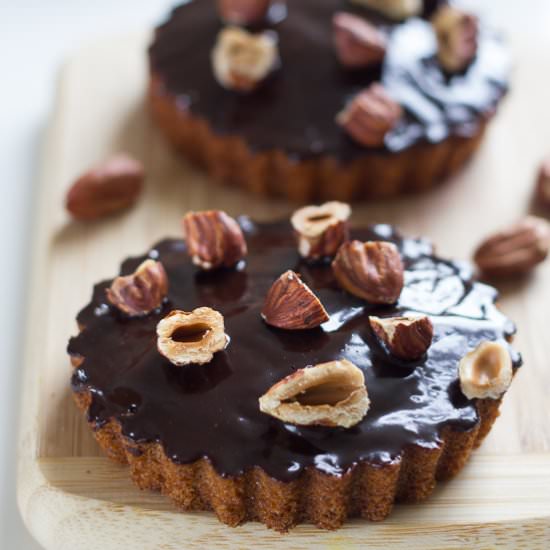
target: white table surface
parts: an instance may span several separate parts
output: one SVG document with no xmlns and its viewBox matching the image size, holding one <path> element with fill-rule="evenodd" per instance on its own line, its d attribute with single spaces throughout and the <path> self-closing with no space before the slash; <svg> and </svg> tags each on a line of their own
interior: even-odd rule
<svg viewBox="0 0 550 550">
<path fill-rule="evenodd" d="M 76 46 L 102 36 L 149 26 L 160 19 L 174 0 L 16 0 L 0 0 L 0 183 L 0 293 L 0 550 L 32 550 L 38 548 L 22 524 L 15 501 L 15 454 L 18 411 L 20 400 L 20 375 L 21 355 L 24 345 L 21 334 L 26 309 L 25 292 L 30 259 L 27 253 L 33 210 L 33 190 L 36 184 L 41 144 L 54 94 L 57 71 L 63 60 Z M 492 21 L 512 35 L 514 42 L 544 48 L 550 46 L 550 2 L 546 0 L 470 0 L 470 4 L 481 6 Z"/>
</svg>

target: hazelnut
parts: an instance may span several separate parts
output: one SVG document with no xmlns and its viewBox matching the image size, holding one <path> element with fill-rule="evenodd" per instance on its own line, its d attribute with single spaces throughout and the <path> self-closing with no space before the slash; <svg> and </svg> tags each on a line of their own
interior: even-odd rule
<svg viewBox="0 0 550 550">
<path fill-rule="evenodd" d="M 477 54 L 478 42 L 478 21 L 476 17 L 450 5 L 442 5 L 431 19 L 436 35 L 438 46 L 438 58 L 443 69 L 449 73 L 455 73 L 463 71 L 470 64 Z"/>
<path fill-rule="evenodd" d="M 377 28 L 364 19 L 352 14 L 343 12 L 339 12 L 334 15 L 333 20 L 334 40 L 338 57 L 343 66 L 353 68 L 367 67 L 373 65 L 380 64 L 384 58 L 386 50 L 386 38 Z"/>
<path fill-rule="evenodd" d="M 498 399 L 510 386 L 513 374 L 512 362 L 509 351 L 503 344 L 496 342 L 484 341 L 462 358 L 459 364 L 459 374 L 461 390 L 468 399 L 479 398 L 485 398 Z"/>
<path fill-rule="evenodd" d="M 261 314 L 265 322 L 270 325 L 278 328 L 290 330 L 299 330 L 316 328 L 329 319 L 327 312 L 319 300 L 306 284 L 302 282 L 299 275 L 289 270 L 281 275 L 273 284 L 268 292 Z"/>
<path fill-rule="evenodd" d="M 538 205 L 542 206 L 543 208 L 550 209 L 550 156 L 544 160 L 540 167 L 537 182 L 535 199 Z"/>
<path fill-rule="evenodd" d="M 189 312 L 175 310 L 171 312 L 157 324 L 157 350 L 172 363 L 177 366 L 184 366 L 192 364 L 204 364 L 212 361 L 214 353 L 225 349 L 230 340 L 224 331 L 224 318 L 219 312 L 207 307 L 202 307 Z"/>
<path fill-rule="evenodd" d="M 391 354 L 399 358 L 406 360 L 418 360 L 424 355 L 432 343 L 433 335 L 433 326 L 431 321 L 427 316 L 382 318 L 371 316 L 369 319 L 370 325 L 376 335 L 387 347 Z"/>
<path fill-rule="evenodd" d="M 334 274 L 341 287 L 351 293 L 372 303 L 383 304 L 392 304 L 397 302 L 404 284 L 404 269 L 398 249 L 393 243 L 378 241 L 366 242 L 353 241 L 342 244 L 332 264 Z"/>
<path fill-rule="evenodd" d="M 270 388 L 259 400 L 260 410 L 284 422 L 299 425 L 319 425 L 349 428 L 360 422 L 365 416 L 370 405 L 363 373 L 359 368 L 346 359 L 341 359 L 301 369 L 283 379 Z"/>
<path fill-rule="evenodd" d="M 279 61 L 277 42 L 274 33 L 266 32 L 258 34 L 253 34 L 243 29 L 229 27 L 220 32 L 214 49 L 212 53 L 212 60 L 215 77 L 222 86 L 228 89 L 241 92 L 251 92 L 273 71 Z"/>
<path fill-rule="evenodd" d="M 361 145 L 368 147 L 383 147 L 386 134 L 396 126 L 402 115 L 402 107 L 390 97 L 382 85 L 378 83 L 374 83 L 368 88 L 357 95 L 337 116 L 336 121 L 353 139 Z"/>
<path fill-rule="evenodd" d="M 182 223 L 183 231 L 188 251 L 194 264 L 206 270 L 222 267 L 233 267 L 247 255 L 247 245 L 242 231 L 237 221 L 222 211 L 216 210 L 210 211 L 190 212 L 184 216 Z"/>
<path fill-rule="evenodd" d="M 352 3 L 372 9 L 391 19 L 397 20 L 401 20 L 421 14 L 423 9 L 423 0 L 352 0 Z"/>
<path fill-rule="evenodd" d="M 318 206 L 307 206 L 295 211 L 291 218 L 291 222 L 298 242 L 298 250 L 301 257 L 315 260 L 327 257 L 334 257 L 340 245 L 348 239 L 348 220 L 351 214 L 351 209 L 349 205 L 344 203 L 334 201 Z"/>
<path fill-rule="evenodd" d="M 168 279 L 163 266 L 160 262 L 148 259 L 141 263 L 132 275 L 116 277 L 106 292 L 108 301 L 121 311 L 132 317 L 145 315 L 160 307 L 168 292 Z"/>
<path fill-rule="evenodd" d="M 143 164 L 125 154 L 118 154 L 107 160 L 102 164 L 88 171 L 78 178 L 71 187 L 67 194 L 66 201 L 66 208 L 73 218 L 86 221 L 98 219 L 130 207 L 137 199 L 142 189 L 144 174 Z"/>
<path fill-rule="evenodd" d="M 220 16 L 224 22 L 236 25 L 248 25 L 261 22 L 266 16 L 271 5 L 271 0 L 217 0 L 218 9 Z"/>
<path fill-rule="evenodd" d="M 550 225 L 546 220 L 532 216 L 530 216 L 508 228 L 490 236 L 478 247 L 474 255 L 474 260 L 482 273 L 489 277 L 504 277 L 525 274 L 532 270 L 547 257 L 550 247 Z"/>
</svg>

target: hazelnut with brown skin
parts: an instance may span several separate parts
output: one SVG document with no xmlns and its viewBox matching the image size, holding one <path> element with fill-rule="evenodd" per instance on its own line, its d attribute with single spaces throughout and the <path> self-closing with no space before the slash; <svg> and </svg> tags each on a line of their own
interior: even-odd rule
<svg viewBox="0 0 550 550">
<path fill-rule="evenodd" d="M 550 155 L 541 164 L 539 170 L 536 186 L 535 199 L 537 205 L 545 209 L 550 210 Z"/>
<path fill-rule="evenodd" d="M 239 25 L 249 25 L 258 23 L 264 20 L 271 5 L 272 0 L 217 0 L 218 11 L 222 20 L 228 24 Z"/>
</svg>

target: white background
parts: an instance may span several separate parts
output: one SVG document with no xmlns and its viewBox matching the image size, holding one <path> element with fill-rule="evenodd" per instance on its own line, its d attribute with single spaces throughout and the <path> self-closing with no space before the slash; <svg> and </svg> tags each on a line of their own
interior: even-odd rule
<svg viewBox="0 0 550 550">
<path fill-rule="evenodd" d="M 0 550 L 33 550 L 38 548 L 22 525 L 15 503 L 15 456 L 21 358 L 25 344 L 21 338 L 21 329 L 26 310 L 25 291 L 30 258 L 27 253 L 32 224 L 33 193 L 36 183 L 41 143 L 53 98 L 58 68 L 76 46 L 102 36 L 150 26 L 163 17 L 172 0 L 0 0 Z M 548 48 L 550 41 L 550 0 L 470 0 L 470 4 L 482 7 L 492 21 L 514 35 L 514 41 L 529 42 L 535 47 Z"/>
</svg>

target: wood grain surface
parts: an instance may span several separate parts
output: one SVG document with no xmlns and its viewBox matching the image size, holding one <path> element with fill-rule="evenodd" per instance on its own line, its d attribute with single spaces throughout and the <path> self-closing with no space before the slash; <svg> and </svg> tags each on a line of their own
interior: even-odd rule
<svg viewBox="0 0 550 550">
<path fill-rule="evenodd" d="M 369 548 L 463 548 L 468 541 L 488 547 L 546 547 L 550 542 L 550 405 L 550 340 L 548 336 L 550 295 L 550 261 L 529 278 L 502 286 L 501 307 L 518 325 L 517 345 L 526 362 L 505 398 L 501 416 L 483 446 L 458 478 L 440 487 L 426 504 L 400 507 L 383 525 L 354 521 L 335 533 L 321 532 L 310 526 L 300 526 L 285 537 L 267 530 L 263 525 L 249 524 L 234 530 L 218 523 L 211 514 L 180 514 L 160 495 L 139 492 L 130 482 L 128 470 L 103 458 L 85 422 L 71 400 L 69 388 L 70 367 L 65 351 L 68 337 L 76 332 L 75 314 L 89 300 L 93 283 L 117 275 L 119 264 L 126 256 L 141 254 L 159 238 L 180 235 L 179 221 L 185 210 L 201 208 L 222 208 L 234 215 L 246 213 L 262 221 L 290 215 L 294 205 L 258 198 L 214 184 L 171 152 L 149 120 L 143 104 L 146 74 L 143 52 L 149 37 L 143 33 L 97 43 L 77 53 L 63 70 L 44 153 L 42 176 L 37 185 L 31 294 L 26 341 L 25 394 L 19 461 L 19 502 L 25 520 L 38 540 L 48 549 L 127 548 L 149 549 L 254 547 L 331 548 L 364 547 L 367 539 Z M 479 153 L 463 173 L 428 195 L 354 206 L 353 223 L 387 222 L 396 224 L 407 234 L 429 236 L 441 255 L 467 259 L 482 236 L 532 211 L 531 196 L 537 163 L 550 147 L 549 73 L 540 70 L 545 55 L 518 46 L 513 90 L 493 123 Z M 148 175 L 144 195 L 135 209 L 104 221 L 85 225 L 70 221 L 63 210 L 63 197 L 73 178 L 90 165 L 119 149 L 143 159 Z"/>
</svg>

